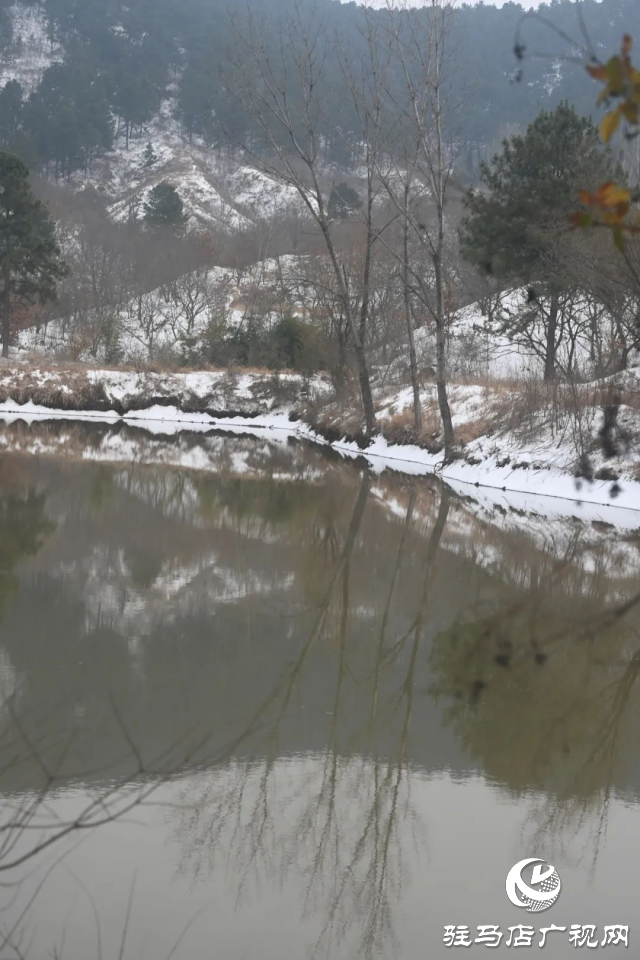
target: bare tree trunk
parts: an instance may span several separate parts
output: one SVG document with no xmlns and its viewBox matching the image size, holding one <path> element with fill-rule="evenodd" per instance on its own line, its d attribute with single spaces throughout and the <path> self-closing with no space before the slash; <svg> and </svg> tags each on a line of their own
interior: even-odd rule
<svg viewBox="0 0 640 960">
<path fill-rule="evenodd" d="M 625 372 L 628 368 L 628 360 L 632 347 L 628 346 L 624 346 L 621 350 L 617 361 L 612 372 L 616 373 Z"/>
<path fill-rule="evenodd" d="M 373 240 L 373 227 L 372 223 L 373 209 L 373 191 L 371 167 L 368 163 L 366 241 L 365 260 L 363 274 L 361 307 L 359 331 L 359 343 L 356 347 L 356 354 L 358 358 L 359 378 L 361 394 L 365 418 L 365 426 L 367 435 L 371 435 L 375 430 L 376 426 L 375 413 L 370 383 L 369 373 L 365 350 L 365 339 L 370 300 L 371 267 Z M 358 357 L 358 349 L 362 357 Z"/>
<path fill-rule="evenodd" d="M 436 285 L 436 342 L 437 353 L 436 380 L 438 400 L 443 427 L 445 461 L 453 455 L 455 439 L 447 392 L 447 385 L 444 290 L 443 279 L 443 259 L 445 224 L 444 215 L 445 193 L 445 166 L 443 144 L 443 124 L 441 94 L 441 44 L 445 41 L 439 27 L 435 31 L 434 88 L 434 114 L 436 133 L 436 157 L 435 182 L 437 193 L 438 236 L 434 258 Z M 439 13 L 436 0 L 432 0 L 433 13 Z"/>
<path fill-rule="evenodd" d="M 436 266 L 436 279 L 438 310 L 438 318 L 436 322 L 436 383 L 438 403 L 443 427 L 444 449 L 445 461 L 453 457 L 455 438 L 447 390 L 446 347 L 446 340 L 444 320 L 444 312 L 442 300 L 442 283 L 439 266 Z"/>
<path fill-rule="evenodd" d="M 323 235 L 336 278 L 345 313 L 353 339 L 354 351 L 358 368 L 359 382 L 365 422 L 365 434 L 370 437 L 375 431 L 377 427 L 367 360 L 364 345 L 360 336 L 360 330 L 355 321 L 354 311 L 345 277 L 345 273 L 339 262 L 327 220 L 324 215 L 324 207 L 322 195 L 318 185 L 316 192 L 318 205 L 320 213 L 317 220 Z"/>
<path fill-rule="evenodd" d="M 362 294 L 360 316 L 360 325 L 359 329 L 361 342 L 364 344 L 366 335 L 366 330 L 370 298 L 371 265 L 373 240 L 372 216 L 373 206 L 373 196 L 371 178 L 371 171 L 369 171 L 368 178 L 367 201 L 366 238 L 366 243 L 364 267 L 363 271 Z"/>
<path fill-rule="evenodd" d="M 365 352 L 361 342 L 354 345 L 359 373 L 359 382 L 363 406 L 365 421 L 365 431 L 367 436 L 371 436 L 376 430 L 376 421 L 375 412 L 368 371 L 368 367 Z"/>
<path fill-rule="evenodd" d="M 417 363 L 411 304 L 409 273 L 409 219 L 408 221 L 410 182 L 405 183 L 404 196 L 405 215 L 403 226 L 403 283 L 405 314 L 407 329 L 409 349 L 410 372 L 413 394 L 414 416 L 414 423 L 417 436 L 422 432 L 422 416 Z"/>
<path fill-rule="evenodd" d="M 614 368 L 614 373 L 627 371 L 629 355 L 634 348 L 634 343 L 628 343 L 623 327 L 616 315 L 615 320 L 615 326 L 617 337 L 621 345 L 620 353 Z"/>
<path fill-rule="evenodd" d="M 2 357 L 8 360 L 9 354 L 11 315 L 10 290 L 7 277 L 5 279 L 4 289 L 0 301 L 0 309 L 2 324 Z"/>
<path fill-rule="evenodd" d="M 556 337 L 559 308 L 559 299 L 557 295 L 553 294 L 550 301 L 549 317 L 546 334 L 545 357 L 544 380 L 548 382 L 555 379 L 556 371 Z"/>
</svg>

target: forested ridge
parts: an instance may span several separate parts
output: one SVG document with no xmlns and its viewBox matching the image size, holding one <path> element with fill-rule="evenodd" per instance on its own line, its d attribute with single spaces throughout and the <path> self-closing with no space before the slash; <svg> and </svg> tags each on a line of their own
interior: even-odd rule
<svg viewBox="0 0 640 960">
<path fill-rule="evenodd" d="M 31 0 L 19 6 L 45 18 L 48 45 L 55 59 L 32 91 L 11 80 L 0 90 L 0 146 L 18 154 L 37 172 L 60 177 L 88 168 L 96 157 L 140 134 L 167 100 L 186 137 L 198 136 L 220 149 L 255 134 L 228 84 L 227 53 L 235 44 L 233 14 L 246 17 L 248 4 L 234 0 L 71 0 Z M 514 41 L 524 10 L 513 2 L 498 9 L 484 3 L 460 6 L 455 13 L 456 70 L 452 75 L 452 94 L 459 106 L 455 114 L 456 136 L 461 145 L 459 164 L 471 174 L 477 173 L 479 159 L 516 125 L 523 129 L 542 108 L 553 109 L 565 99 L 586 115 L 593 113 L 594 95 L 581 67 L 558 58 L 572 53 L 563 39 L 533 18 L 522 25 L 528 55 L 543 51 L 543 58 L 526 57 L 521 80 L 515 81 Z M 329 60 L 335 55 L 335 69 L 329 61 L 322 74 L 323 100 L 328 120 L 323 131 L 327 162 L 344 163 L 344 137 L 358 128 L 352 98 L 345 97 L 336 44 L 348 48 L 354 65 L 365 55 L 364 8 L 331 0 L 304 0 L 319 14 Z M 623 32 L 640 35 L 640 0 L 584 0 L 584 18 L 597 52 L 604 54 L 618 46 Z M 259 22 L 264 48 L 276 63 L 280 55 L 281 28 L 291 9 L 287 0 L 248 0 Z M 0 0 L 0 43 L 4 77 L 11 75 L 11 61 L 19 55 L 23 39 L 15 23 L 16 5 Z M 575 4 L 567 0 L 541 6 L 540 13 L 568 35 L 580 36 Z M 370 15 L 383 24 L 387 13 L 380 10 Z"/>
</svg>

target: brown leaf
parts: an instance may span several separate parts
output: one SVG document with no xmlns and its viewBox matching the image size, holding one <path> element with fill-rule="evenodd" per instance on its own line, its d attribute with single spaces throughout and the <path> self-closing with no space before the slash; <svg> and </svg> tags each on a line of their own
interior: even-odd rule
<svg viewBox="0 0 640 960">
<path fill-rule="evenodd" d="M 616 110 L 612 111 L 605 115 L 600 124 L 600 134 L 602 139 L 605 143 L 609 142 L 619 126 L 621 117 L 621 109 L 617 108 Z"/>
</svg>

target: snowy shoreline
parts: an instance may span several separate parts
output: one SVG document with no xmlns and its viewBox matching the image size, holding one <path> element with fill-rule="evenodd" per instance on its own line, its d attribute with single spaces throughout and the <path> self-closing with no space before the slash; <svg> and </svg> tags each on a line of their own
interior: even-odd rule
<svg viewBox="0 0 640 960">
<path fill-rule="evenodd" d="M 380 435 L 365 449 L 346 439 L 330 442 L 300 420 L 291 420 L 288 410 L 251 416 L 213 417 L 206 413 L 188 413 L 174 406 L 155 405 L 127 412 L 54 409 L 28 401 L 22 405 L 11 400 L 0 403 L 0 421 L 7 423 L 22 421 L 28 424 L 47 420 L 88 421 L 111 425 L 124 423 L 158 436 L 171 436 L 183 432 L 205 433 L 212 431 L 263 437 L 274 431 L 289 438 L 311 442 L 320 447 L 334 450 L 345 458 L 366 460 L 374 471 L 380 473 L 387 469 L 403 474 L 417 476 L 436 475 L 460 495 L 487 502 L 496 507 L 549 516 L 573 516 L 583 521 L 600 522 L 627 529 L 640 529 L 640 482 L 622 479 L 614 496 L 610 495 L 613 485 L 610 481 L 579 481 L 567 474 L 553 469 L 515 469 L 511 466 L 498 466 L 495 456 L 473 465 L 461 460 L 443 465 L 443 454 L 432 454 L 418 446 L 391 444 Z"/>
</svg>

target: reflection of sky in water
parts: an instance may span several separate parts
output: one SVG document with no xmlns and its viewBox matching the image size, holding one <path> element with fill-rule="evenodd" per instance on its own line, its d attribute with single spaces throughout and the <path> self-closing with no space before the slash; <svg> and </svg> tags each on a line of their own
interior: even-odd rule
<svg viewBox="0 0 640 960">
<path fill-rule="evenodd" d="M 295 960 L 311 955 L 336 957 L 394 956 L 409 960 L 447 955 L 442 939 L 445 924 L 498 925 L 504 930 L 521 923 L 534 926 L 627 923 L 634 934 L 635 890 L 632 874 L 638 851 L 637 810 L 614 797 L 608 815 L 608 835 L 593 870 L 594 835 L 597 831 L 597 810 L 570 831 L 540 837 L 540 826 L 549 813 L 547 798 L 533 793 L 518 799 L 481 777 L 453 778 L 446 773 L 431 777 L 419 770 L 389 773 L 387 765 L 355 758 L 335 764 L 330 756 L 306 756 L 267 764 L 254 762 L 188 776 L 155 797 L 166 806 L 137 811 L 135 825 L 116 824 L 89 838 L 55 872 L 56 880 L 39 903 L 35 948 L 60 939 L 69 916 L 65 955 L 78 958 L 94 955 L 97 928 L 86 896 L 99 903 L 104 950 L 118 948 L 131 884 L 135 878 L 128 942 L 130 956 L 164 956 L 192 919 L 178 957 L 239 957 Z M 508 904 L 504 880 L 513 863 L 532 854 L 551 860 L 562 875 L 562 895 L 551 910 L 534 917 Z M 55 801 L 54 808 L 65 816 L 79 808 L 83 796 L 73 791 Z M 553 957 L 572 956 L 568 935 L 556 935 Z M 76 877 L 83 877 L 84 894 L 80 894 Z"/>
</svg>

